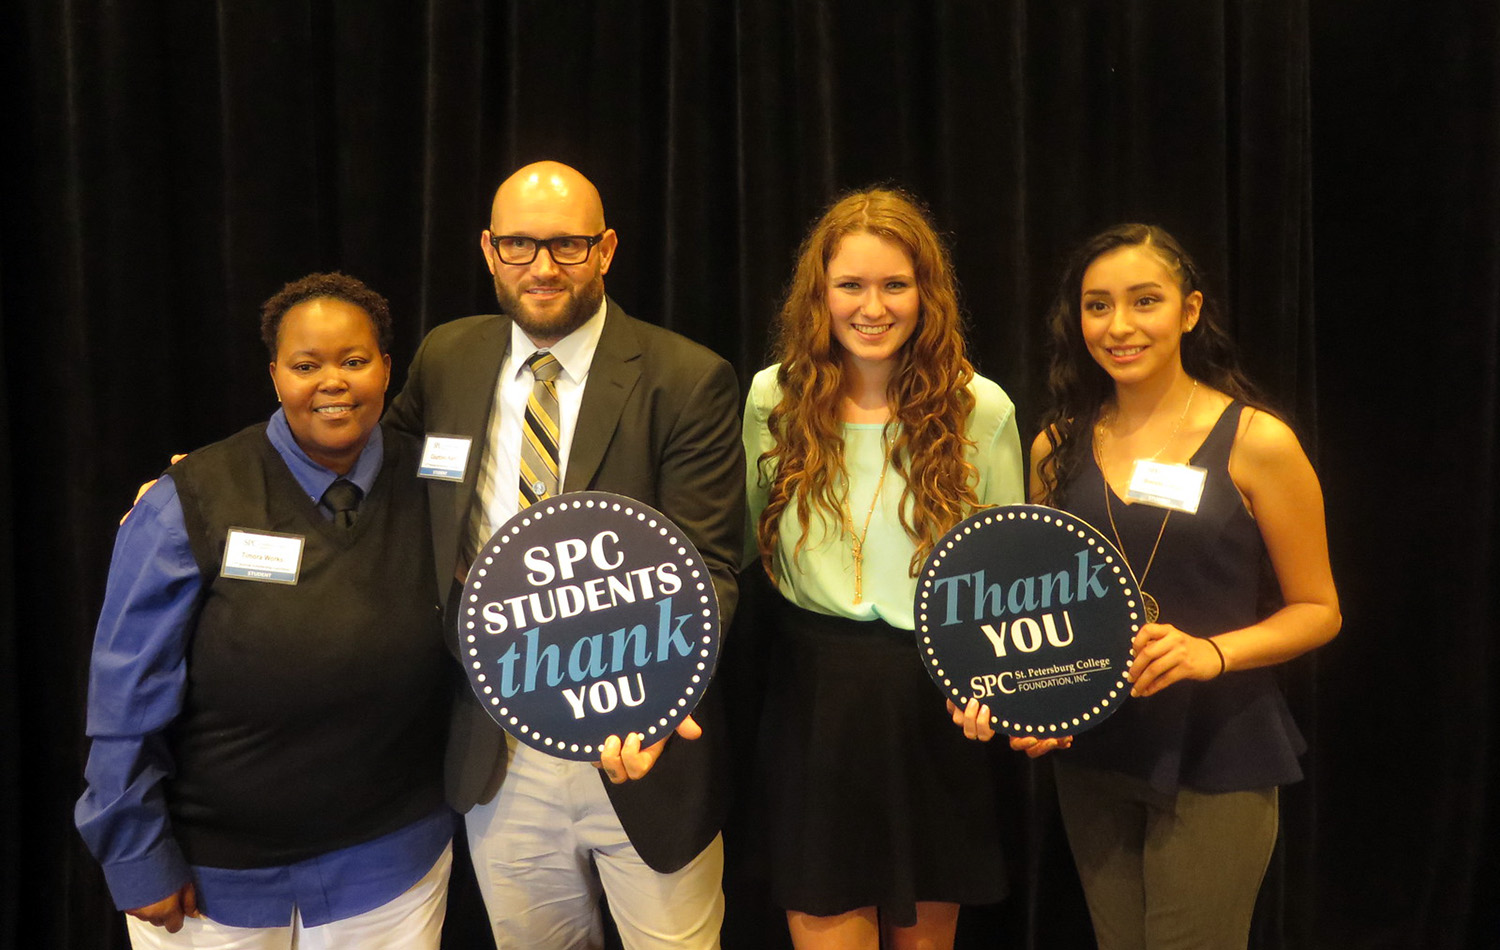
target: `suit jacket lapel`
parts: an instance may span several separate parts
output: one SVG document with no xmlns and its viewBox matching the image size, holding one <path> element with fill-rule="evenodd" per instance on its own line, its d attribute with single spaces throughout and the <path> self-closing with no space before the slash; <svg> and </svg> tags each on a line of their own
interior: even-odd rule
<svg viewBox="0 0 1500 950">
<path fill-rule="evenodd" d="M 511 319 L 503 315 L 481 327 L 476 344 L 454 354 L 451 365 L 445 368 L 445 378 L 459 381 L 462 396 L 452 400 L 435 413 L 429 432 L 456 435 L 468 435 L 473 439 L 463 484 L 434 481 L 433 511 L 434 525 L 452 525 L 454 532 L 446 545 L 436 550 L 458 550 L 468 529 L 469 516 L 477 488 L 477 477 L 487 450 L 489 420 L 500 369 L 509 343 Z M 452 500 L 448 518 L 442 519 L 436 494 L 446 490 Z"/>
<path fill-rule="evenodd" d="M 627 398 L 639 380 L 641 349 L 630 319 L 612 299 L 608 301 L 606 321 L 590 368 L 577 423 L 570 447 L 563 489 L 567 491 L 585 490 L 592 481 L 617 430 Z"/>
</svg>

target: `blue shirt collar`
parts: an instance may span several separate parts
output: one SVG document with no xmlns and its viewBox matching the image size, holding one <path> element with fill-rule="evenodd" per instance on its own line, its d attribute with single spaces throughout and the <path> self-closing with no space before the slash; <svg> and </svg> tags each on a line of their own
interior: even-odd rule
<svg viewBox="0 0 1500 950">
<path fill-rule="evenodd" d="M 282 408 L 278 408 L 268 422 L 267 437 L 298 483 L 316 505 L 330 485 L 340 477 L 345 477 L 359 487 L 364 495 L 368 495 L 378 475 L 383 459 L 383 435 L 381 426 L 377 425 L 348 475 L 342 476 L 314 462 L 296 442 Z"/>
</svg>

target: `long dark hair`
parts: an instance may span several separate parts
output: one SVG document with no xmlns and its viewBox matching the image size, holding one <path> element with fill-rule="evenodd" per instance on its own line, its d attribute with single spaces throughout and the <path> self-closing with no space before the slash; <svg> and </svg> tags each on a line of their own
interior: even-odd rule
<svg viewBox="0 0 1500 950">
<path fill-rule="evenodd" d="M 1115 226 L 1092 237 L 1076 250 L 1066 266 L 1048 321 L 1051 355 L 1048 382 L 1050 407 L 1042 423 L 1052 449 L 1038 470 L 1043 491 L 1042 503 L 1059 507 L 1065 505 L 1065 487 L 1089 457 L 1092 447 L 1092 433 L 1101 410 L 1114 394 L 1114 380 L 1093 360 L 1084 341 L 1081 326 L 1081 292 L 1084 273 L 1097 258 L 1124 247 L 1144 247 L 1157 257 L 1177 282 L 1184 298 L 1196 290 L 1204 295 L 1196 327 L 1181 338 L 1182 365 L 1189 376 L 1248 404 L 1265 409 L 1265 401 L 1241 370 L 1218 305 L 1207 292 L 1200 269 L 1172 235 L 1155 225 L 1128 223 Z"/>
</svg>

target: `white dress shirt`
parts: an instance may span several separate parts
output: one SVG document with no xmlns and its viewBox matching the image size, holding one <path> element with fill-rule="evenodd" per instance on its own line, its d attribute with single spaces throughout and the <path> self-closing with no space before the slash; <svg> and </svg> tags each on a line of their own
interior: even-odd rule
<svg viewBox="0 0 1500 950">
<path fill-rule="evenodd" d="M 539 349 L 513 321 L 511 337 L 501 368 L 490 412 L 486 446 L 477 478 L 475 503 L 471 511 L 467 552 L 472 555 L 519 510 L 520 454 L 526 405 L 533 389 L 534 377 L 524 364 Z M 559 410 L 559 485 L 564 484 L 569 456 L 587 378 L 604 326 L 607 302 L 603 300 L 589 320 L 548 349 L 562 367 L 555 381 Z"/>
</svg>

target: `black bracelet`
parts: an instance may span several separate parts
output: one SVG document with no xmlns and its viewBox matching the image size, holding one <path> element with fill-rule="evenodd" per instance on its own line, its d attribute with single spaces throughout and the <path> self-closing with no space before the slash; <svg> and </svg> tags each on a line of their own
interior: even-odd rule
<svg viewBox="0 0 1500 950">
<path fill-rule="evenodd" d="M 1226 671 L 1227 665 L 1225 656 L 1220 648 L 1213 638 L 1205 638 L 1208 643 L 1216 652 L 1220 661 L 1220 669 L 1216 676 L 1222 676 Z"/>
</svg>

